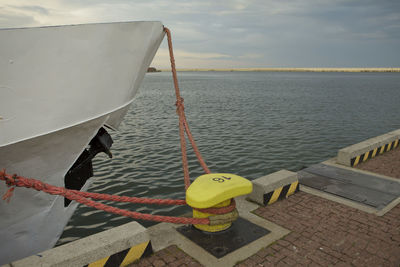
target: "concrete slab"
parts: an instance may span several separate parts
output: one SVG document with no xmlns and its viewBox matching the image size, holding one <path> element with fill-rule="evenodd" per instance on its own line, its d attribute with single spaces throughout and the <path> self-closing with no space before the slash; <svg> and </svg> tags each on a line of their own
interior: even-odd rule
<svg viewBox="0 0 400 267">
<path fill-rule="evenodd" d="M 390 203 L 398 197 L 389 194 L 385 194 L 379 191 L 347 183 L 321 176 L 309 174 L 306 173 L 304 177 L 301 177 L 301 184 L 312 188 L 348 199 L 370 206 L 379 210 L 384 208 Z M 304 173 L 299 174 L 303 175 Z"/>
<path fill-rule="evenodd" d="M 179 233 L 174 229 L 180 226 L 163 223 L 150 227 L 148 230 L 155 252 L 161 250 L 171 245 L 176 245 L 186 253 L 198 261 L 205 266 L 210 266 L 221 267 L 232 266 L 236 263 L 244 260 L 275 241 L 280 239 L 289 233 L 290 231 L 266 220 L 250 212 L 260 207 L 256 204 L 245 200 L 245 196 L 242 196 L 235 199 L 240 216 L 259 226 L 267 229 L 271 231 L 271 233 L 241 248 L 234 251 L 219 259 L 213 256 L 197 245 Z"/>
<path fill-rule="evenodd" d="M 299 172 L 305 172 L 326 177 L 340 181 L 346 183 L 354 184 L 355 185 L 381 191 L 382 193 L 386 193 L 394 195 L 400 195 L 400 181 L 385 180 L 377 176 L 373 173 L 365 174 L 353 171 L 353 169 L 350 170 L 320 163 L 321 164 L 316 164 L 304 169 Z"/>
<path fill-rule="evenodd" d="M 279 188 L 289 185 L 298 181 L 297 174 L 293 172 L 285 170 L 280 170 L 280 171 L 261 177 L 252 181 L 253 185 L 253 189 L 252 193 L 248 196 L 250 200 L 255 202 L 261 205 L 267 205 L 265 197 L 269 193 L 270 193 Z"/>
<path fill-rule="evenodd" d="M 400 196 L 400 183 L 393 181 L 382 179 L 372 174 L 362 174 L 354 171 L 323 164 L 315 164 L 299 172 L 299 179 L 301 184 L 322 191 L 365 204 L 380 210 L 385 207 Z"/>
<path fill-rule="evenodd" d="M 379 210 L 372 207 L 337 196 L 318 190 L 314 189 L 301 185 L 300 190 L 305 192 L 311 194 L 330 200 L 334 201 L 341 204 L 358 209 L 365 212 L 374 214 L 378 216 L 383 216 L 399 204 L 400 204 L 400 197 L 395 199 L 386 206 Z M 332 158 L 321 163 L 332 166 L 355 172 L 360 174 L 371 175 L 371 174 L 382 179 L 400 184 L 400 180 L 395 178 L 386 176 L 381 174 L 374 173 L 367 171 L 346 166 L 345 165 L 337 164 L 337 158 Z"/>
<path fill-rule="evenodd" d="M 43 252 L 9 264 L 14 267 L 37 266 L 45 267 L 56 266 L 58 267 L 83 266 L 138 245 L 148 243 L 150 239 L 146 229 L 137 222 L 133 222 L 104 231 L 52 249 Z"/>
<path fill-rule="evenodd" d="M 400 129 L 393 131 L 380 136 L 375 137 L 353 145 L 343 148 L 338 151 L 337 162 L 344 165 L 348 166 L 352 166 L 354 163 L 354 159 L 352 163 L 352 159 L 356 158 L 357 156 L 364 155 L 368 152 L 373 151 L 373 150 L 394 142 L 400 139 Z M 366 158 L 371 157 L 369 153 Z"/>
</svg>

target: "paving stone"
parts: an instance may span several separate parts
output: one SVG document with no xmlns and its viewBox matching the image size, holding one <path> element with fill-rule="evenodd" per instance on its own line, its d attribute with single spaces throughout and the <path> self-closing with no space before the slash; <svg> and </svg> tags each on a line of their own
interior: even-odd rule
<svg viewBox="0 0 400 267">
<path fill-rule="evenodd" d="M 262 262 L 263 262 L 264 259 L 256 254 L 250 257 L 250 259 L 254 261 L 254 262 L 258 264 Z"/>
<path fill-rule="evenodd" d="M 158 259 L 154 261 L 153 264 L 154 267 L 161 267 L 166 266 L 166 263 L 163 261 Z"/>
</svg>

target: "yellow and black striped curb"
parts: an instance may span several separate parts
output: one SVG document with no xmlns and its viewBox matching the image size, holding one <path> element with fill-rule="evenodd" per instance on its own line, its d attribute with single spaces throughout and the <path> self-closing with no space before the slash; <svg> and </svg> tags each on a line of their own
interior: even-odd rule
<svg viewBox="0 0 400 267">
<path fill-rule="evenodd" d="M 126 266 L 141 258 L 148 256 L 153 253 L 152 246 L 150 241 L 147 241 L 117 253 L 104 258 L 97 261 L 84 266 L 85 267 L 113 267 L 122 266 L 120 267 Z"/>
<path fill-rule="evenodd" d="M 397 139 L 389 143 L 376 148 L 365 153 L 357 156 L 351 159 L 351 166 L 357 166 L 359 163 L 364 162 L 369 159 L 373 158 L 378 155 L 382 154 L 391 150 L 398 147 L 399 145 L 399 139 Z"/>
<path fill-rule="evenodd" d="M 278 188 L 271 192 L 264 194 L 263 199 L 264 206 L 265 205 L 269 205 L 277 201 L 278 200 L 284 199 L 293 194 L 299 191 L 299 183 L 300 182 L 296 181 L 292 183 Z"/>
</svg>

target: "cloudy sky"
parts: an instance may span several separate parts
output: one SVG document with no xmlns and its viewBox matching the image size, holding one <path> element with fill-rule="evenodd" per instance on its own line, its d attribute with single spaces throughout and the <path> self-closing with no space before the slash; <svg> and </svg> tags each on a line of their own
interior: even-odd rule
<svg viewBox="0 0 400 267">
<path fill-rule="evenodd" d="M 127 0 L 0 0 L 0 28 L 67 24 L 139 20 L 159 20 L 172 30 L 177 68 L 229 68 L 252 67 L 400 67 L 400 0 L 242 0 Z M 165 40 L 152 64 L 159 68 L 169 67 Z"/>
</svg>

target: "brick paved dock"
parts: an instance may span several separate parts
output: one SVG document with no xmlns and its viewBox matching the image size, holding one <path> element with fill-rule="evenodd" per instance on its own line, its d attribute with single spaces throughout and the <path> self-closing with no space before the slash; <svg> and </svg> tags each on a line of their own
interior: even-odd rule
<svg viewBox="0 0 400 267">
<path fill-rule="evenodd" d="M 314 195 L 303 192 L 299 192 L 293 196 L 269 206 L 259 208 L 254 212 L 260 216 L 292 231 L 288 235 L 269 246 L 262 249 L 246 260 L 237 264 L 237 266 L 327 266 L 333 265 L 338 266 L 400 266 L 400 206 L 398 205 L 383 216 L 379 217 Z M 171 246 L 141 261 L 130 266 L 203 266 L 175 246 Z"/>
</svg>

